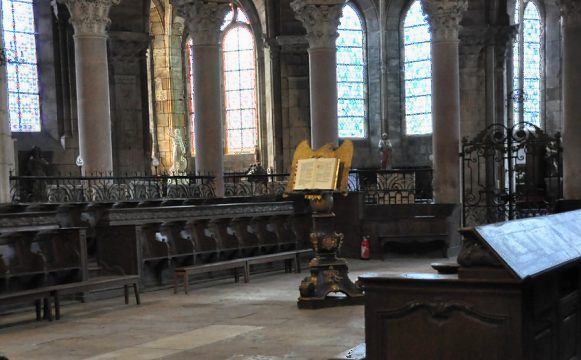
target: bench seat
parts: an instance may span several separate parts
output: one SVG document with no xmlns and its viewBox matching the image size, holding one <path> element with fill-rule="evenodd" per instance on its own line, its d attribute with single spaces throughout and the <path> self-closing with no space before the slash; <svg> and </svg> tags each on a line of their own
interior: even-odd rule
<svg viewBox="0 0 581 360">
<path fill-rule="evenodd" d="M 185 267 L 176 268 L 175 272 L 174 293 L 177 293 L 178 287 L 178 277 L 182 277 L 183 280 L 184 290 L 187 295 L 188 290 L 189 274 L 195 274 L 206 273 L 214 271 L 228 270 L 232 269 L 234 272 L 235 282 L 238 282 L 239 276 L 238 269 L 242 269 L 245 282 L 248 282 L 248 267 L 245 259 L 241 258 L 242 259 L 236 259 L 205 264 Z"/>
<path fill-rule="evenodd" d="M 41 320 L 41 300 L 45 299 L 45 317 L 47 317 L 49 321 L 52 321 L 52 315 L 50 299 L 51 297 L 51 292 L 45 287 L 8 293 L 0 294 L 0 305 L 12 305 L 35 301 L 36 315 L 36 320 Z"/>
<path fill-rule="evenodd" d="M 285 271 L 291 272 L 293 262 L 297 273 L 301 272 L 300 265 L 300 256 L 313 253 L 312 249 L 302 249 L 283 252 L 236 259 L 192 266 L 175 268 L 174 293 L 178 293 L 178 281 L 181 276 L 185 293 L 188 293 L 189 274 L 195 274 L 208 273 L 208 272 L 234 269 L 235 282 L 238 282 L 238 269 L 242 268 L 245 284 L 249 281 L 250 266 L 253 265 L 268 263 L 276 261 L 285 261 Z"/>
<path fill-rule="evenodd" d="M 125 305 L 129 303 L 129 286 L 133 286 L 134 293 L 136 300 L 136 304 L 140 305 L 139 284 L 139 276 L 135 275 L 129 275 L 127 276 L 108 276 L 98 277 L 85 281 L 69 283 L 46 287 L 45 289 L 49 290 L 51 295 L 54 299 L 55 309 L 55 317 L 58 321 L 60 318 L 60 297 L 68 294 L 72 294 L 95 290 L 101 290 L 114 289 L 122 287 L 124 288 Z"/>
<path fill-rule="evenodd" d="M 295 272 L 299 273 L 301 272 L 300 263 L 300 256 L 309 253 L 313 251 L 310 249 L 306 249 L 304 250 L 295 250 L 276 253 L 269 254 L 246 258 L 248 266 L 260 264 L 268 263 L 276 261 L 285 261 L 285 272 L 291 272 L 294 263 Z"/>
</svg>

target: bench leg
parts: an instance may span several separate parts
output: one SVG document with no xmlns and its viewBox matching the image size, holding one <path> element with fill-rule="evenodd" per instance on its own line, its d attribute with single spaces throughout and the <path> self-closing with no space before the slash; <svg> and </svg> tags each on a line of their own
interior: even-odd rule
<svg viewBox="0 0 581 360">
<path fill-rule="evenodd" d="M 41 320 L 41 301 L 42 300 L 38 299 L 36 300 L 35 301 L 35 306 L 36 316 L 36 320 L 39 321 Z"/>
<path fill-rule="evenodd" d="M 185 294 L 188 294 L 188 281 L 189 276 L 187 271 L 183 273 L 183 278 L 184 288 Z"/>
<path fill-rule="evenodd" d="M 295 265 L 296 273 L 300 273 L 301 271 L 301 262 L 300 255 L 298 254 L 296 254 L 295 261 Z"/>
<path fill-rule="evenodd" d="M 235 283 L 238 283 L 239 281 L 238 268 L 234 268 L 233 271 L 234 271 L 234 275 Z"/>
<path fill-rule="evenodd" d="M 175 273 L 174 278 L 174 294 L 177 294 L 178 290 L 178 277 L 177 273 Z"/>
<path fill-rule="evenodd" d="M 127 305 L 129 302 L 129 291 L 128 286 L 126 283 L 124 286 L 124 292 L 125 304 Z"/>
<path fill-rule="evenodd" d="M 60 320 L 60 297 L 58 293 L 59 292 L 55 292 L 54 297 L 55 316 L 56 321 L 57 320 Z"/>
<path fill-rule="evenodd" d="M 247 262 L 246 263 L 243 269 L 244 273 L 243 274 L 244 278 L 244 282 L 247 283 L 249 282 L 249 269 L 250 267 Z"/>
<path fill-rule="evenodd" d="M 53 320 L 52 311 L 52 302 L 49 295 L 49 297 L 45 298 L 44 299 L 44 318 L 48 320 L 48 321 L 52 321 Z"/>
<path fill-rule="evenodd" d="M 140 305 L 140 298 L 139 287 L 137 283 L 134 283 L 133 286 L 135 296 L 136 300 L 136 304 L 139 305 Z"/>
</svg>

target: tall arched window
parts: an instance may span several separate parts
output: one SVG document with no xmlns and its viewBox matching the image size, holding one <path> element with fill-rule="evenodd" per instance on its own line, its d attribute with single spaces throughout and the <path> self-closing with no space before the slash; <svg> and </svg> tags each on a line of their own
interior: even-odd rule
<svg viewBox="0 0 581 360">
<path fill-rule="evenodd" d="M 193 42 L 191 38 L 188 38 L 186 45 L 186 59 L 188 59 L 187 66 L 186 65 L 187 73 L 187 84 L 190 94 L 189 99 L 190 139 L 191 153 L 193 157 L 195 154 L 195 132 L 194 123 L 195 119 L 194 102 L 194 90 L 193 67 Z"/>
<path fill-rule="evenodd" d="M 515 0 L 515 23 L 519 24 L 519 30 L 517 38 L 513 46 L 513 120 L 515 123 L 520 122 L 528 122 L 538 126 L 541 126 L 541 85 L 542 63 L 542 24 L 539 10 L 533 1 L 529 0 Z"/>
<path fill-rule="evenodd" d="M 415 135 L 430 134 L 432 131 L 431 100 L 431 36 L 428 23 L 421 9 L 420 1 L 416 0 L 411 5 L 405 15 L 403 26 L 404 77 L 405 111 L 405 126 L 406 134 L 411 135 Z"/>
<path fill-rule="evenodd" d="M 226 154 L 247 153 L 254 153 L 258 136 L 257 122 L 255 54 L 255 41 L 247 17 L 240 9 L 234 8 L 226 17 L 222 42 L 223 58 L 223 78 L 225 95 L 224 99 L 225 111 L 225 126 Z"/>
<path fill-rule="evenodd" d="M 10 122 L 10 128 L 12 132 L 41 132 L 40 103 L 36 46 L 36 37 L 33 0 L 2 0 L 2 20 L 7 66 L 7 74 Z"/>
<path fill-rule="evenodd" d="M 366 134 L 365 128 L 366 108 L 366 90 L 367 86 L 366 79 L 365 40 L 365 35 L 362 20 L 356 8 L 349 2 L 344 7 L 338 30 L 339 36 L 336 41 L 337 51 L 337 79 L 338 101 L 338 136 L 344 138 L 365 138 Z"/>
</svg>

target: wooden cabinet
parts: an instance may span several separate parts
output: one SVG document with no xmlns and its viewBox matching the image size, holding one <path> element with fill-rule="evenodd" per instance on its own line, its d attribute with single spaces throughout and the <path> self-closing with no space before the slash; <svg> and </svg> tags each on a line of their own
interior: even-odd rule
<svg viewBox="0 0 581 360">
<path fill-rule="evenodd" d="M 457 274 L 448 275 L 432 274 L 364 274 L 360 279 L 366 294 L 365 316 L 367 359 L 392 359 L 506 360 L 511 359 L 568 360 L 581 358 L 581 211 L 566 213 L 485 226 L 462 231 L 464 237 L 462 250 L 458 258 L 460 266 Z"/>
</svg>

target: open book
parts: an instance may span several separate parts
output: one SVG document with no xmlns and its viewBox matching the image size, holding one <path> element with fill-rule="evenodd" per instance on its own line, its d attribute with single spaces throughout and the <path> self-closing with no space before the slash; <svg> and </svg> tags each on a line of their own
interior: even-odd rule
<svg viewBox="0 0 581 360">
<path fill-rule="evenodd" d="M 336 158 L 311 158 L 298 160 L 294 185 L 293 190 L 336 190 L 340 161 L 340 160 Z"/>
</svg>

